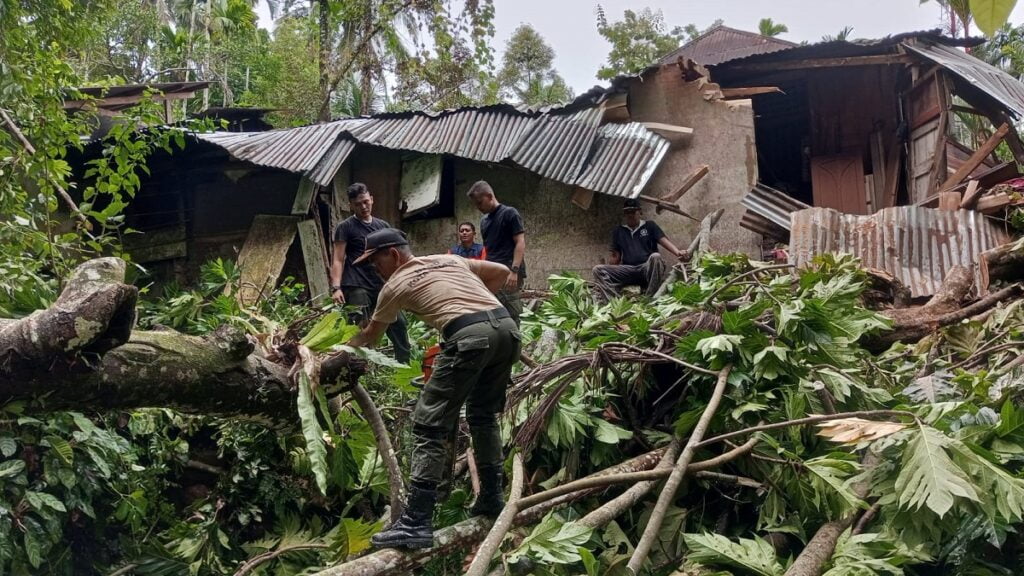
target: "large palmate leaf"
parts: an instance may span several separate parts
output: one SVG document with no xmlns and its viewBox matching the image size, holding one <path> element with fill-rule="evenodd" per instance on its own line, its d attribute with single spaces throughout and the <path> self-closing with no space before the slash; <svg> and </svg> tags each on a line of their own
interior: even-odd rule
<svg viewBox="0 0 1024 576">
<path fill-rule="evenodd" d="M 885 437 L 907 428 L 905 424 L 882 421 L 876 421 L 857 418 L 846 418 L 824 422 L 817 424 L 821 429 L 818 434 L 829 439 L 834 442 L 850 445 L 855 445 L 861 442 L 870 441 Z"/>
<path fill-rule="evenodd" d="M 904 448 L 903 465 L 895 483 L 899 507 L 911 510 L 919 510 L 922 506 L 926 506 L 940 517 L 944 516 L 952 507 L 957 497 L 975 501 L 979 500 L 978 494 L 964 472 L 950 458 L 946 451 L 950 440 L 937 429 L 921 424 L 918 431 Z"/>
<path fill-rule="evenodd" d="M 581 561 L 579 547 L 589 540 L 592 529 L 576 522 L 564 522 L 552 513 L 548 514 L 540 524 L 538 524 L 509 557 L 510 562 L 515 563 L 520 557 L 529 556 L 544 564 L 569 564 Z"/>
<path fill-rule="evenodd" d="M 775 551 L 771 544 L 761 538 L 749 539 L 741 538 L 735 542 L 722 535 L 709 533 L 699 534 L 690 533 L 684 535 L 685 541 L 690 550 L 687 560 L 703 564 L 736 567 L 761 576 L 782 576 L 785 570 L 776 557 Z"/>
<path fill-rule="evenodd" d="M 1016 4 L 1016 0 L 970 0 L 970 9 L 976 24 L 980 30 L 988 36 L 993 36 L 1000 27 L 1007 22 L 1012 11 Z"/>
</svg>

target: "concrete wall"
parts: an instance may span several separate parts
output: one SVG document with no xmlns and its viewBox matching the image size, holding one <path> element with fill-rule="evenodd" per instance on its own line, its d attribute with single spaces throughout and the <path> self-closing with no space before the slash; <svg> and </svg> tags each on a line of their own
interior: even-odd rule
<svg viewBox="0 0 1024 576">
<path fill-rule="evenodd" d="M 475 181 L 483 179 L 491 184 L 500 202 L 515 207 L 524 219 L 527 239 L 526 262 L 528 273 L 527 288 L 546 288 L 548 275 L 571 270 L 589 279 L 591 268 L 606 258 L 612 229 L 619 224 L 621 216 L 621 199 L 597 194 L 589 210 L 584 210 L 570 203 L 572 188 L 519 170 L 458 159 L 455 165 L 456 190 L 455 195 L 456 217 L 406 223 L 404 227 L 417 254 L 443 253 L 457 242 L 457 223 L 468 220 L 477 225 L 479 241 L 479 223 L 482 216 L 470 203 L 465 193 Z"/>
<path fill-rule="evenodd" d="M 757 167 L 753 111 L 748 102 L 706 101 L 698 88 L 697 82 L 684 82 L 678 69 L 675 65 L 664 67 L 629 86 L 629 109 L 632 121 L 665 123 L 693 128 L 694 134 L 682 145 L 673 145 L 644 191 L 645 195 L 660 196 L 674 192 L 699 165 L 708 164 L 711 171 L 680 200 L 680 208 L 699 219 L 721 207 L 727 209 L 711 235 L 711 248 L 717 251 L 739 251 L 760 258 L 760 236 L 740 227 L 739 223 L 745 209 L 739 202 L 757 181 Z M 699 229 L 699 224 L 677 215 L 664 213 L 655 219 L 676 243 L 685 246 Z M 645 212 L 649 217 L 653 211 L 648 207 Z"/>
</svg>

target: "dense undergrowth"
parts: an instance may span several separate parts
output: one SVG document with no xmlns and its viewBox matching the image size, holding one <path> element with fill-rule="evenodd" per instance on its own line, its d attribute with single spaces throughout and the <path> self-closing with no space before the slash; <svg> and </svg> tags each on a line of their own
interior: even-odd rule
<svg viewBox="0 0 1024 576">
<path fill-rule="evenodd" d="M 1024 484 L 1017 476 L 1024 457 L 1024 411 L 1016 406 L 1018 374 L 1005 366 L 1020 354 L 1024 314 L 1016 301 L 978 320 L 952 325 L 913 345 L 898 344 L 876 356 L 857 344 L 864 335 L 887 328 L 885 317 L 859 304 L 868 279 L 851 260 L 826 258 L 802 271 L 771 270 L 755 275 L 746 257 L 705 255 L 688 281 L 653 303 L 622 299 L 597 308 L 580 278 L 552 277 L 552 296 L 523 322 L 536 360 L 551 361 L 618 343 L 644 349 L 672 348 L 674 358 L 712 370 L 733 365 L 726 394 L 708 436 L 822 413 L 889 410 L 824 429 L 804 425 L 756 433 L 758 443 L 750 456 L 730 463 L 720 471 L 749 481 L 740 484 L 704 478 L 688 481 L 661 526 L 647 566 L 654 572 L 725 570 L 737 574 L 780 574 L 822 523 L 875 509 L 860 533 L 843 536 L 829 574 L 1012 574 L 1020 549 L 1016 529 L 1024 512 Z M 113 414 L 63 413 L 40 415 L 37 405 L 6 404 L 0 426 L 0 565 L 5 573 L 107 574 L 129 565 L 136 574 L 302 574 L 364 550 L 388 503 L 388 480 L 370 429 L 352 403 L 334 413 L 314 398 L 306 407 L 324 434 L 320 440 L 296 430 L 270 430 L 246 421 L 226 421 L 153 409 Z M 562 483 L 663 445 L 675 434 L 686 436 L 706 404 L 714 378 L 676 365 L 588 364 L 516 397 L 504 424 L 509 441 L 524 429 L 539 429 L 525 459 L 534 491 Z M 622 572 L 649 516 L 654 498 L 595 531 L 573 522 L 608 498 L 598 496 L 558 511 L 506 541 L 502 556 L 512 572 L 543 574 L 613 574 Z M 245 310 L 223 292 L 238 279 L 230 264 L 215 262 L 205 265 L 200 289 L 166 288 L 140 305 L 140 325 L 204 333 L 223 323 L 236 323 L 256 334 L 314 325 L 293 281 L 254 309 Z M 408 455 L 408 426 L 403 418 L 417 391 L 408 381 L 418 370 L 379 366 L 364 382 L 387 419 L 404 463 Z M 456 481 L 436 517 L 439 528 L 465 519 L 470 493 L 466 478 Z M 461 574 L 462 556 L 436 559 L 424 573 Z M 418 322 L 414 334 L 422 351 L 431 339 Z M 730 446 L 705 447 L 700 456 L 714 456 Z"/>
</svg>

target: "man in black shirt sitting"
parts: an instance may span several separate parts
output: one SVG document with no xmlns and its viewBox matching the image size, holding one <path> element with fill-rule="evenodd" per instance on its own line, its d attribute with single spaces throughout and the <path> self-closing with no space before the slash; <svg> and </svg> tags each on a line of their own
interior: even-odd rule
<svg viewBox="0 0 1024 576">
<path fill-rule="evenodd" d="M 620 295 L 626 286 L 639 286 L 647 296 L 653 296 L 666 278 L 667 267 L 658 250 L 659 245 L 680 260 L 688 259 L 688 255 L 673 244 L 658 225 L 652 221 L 642 220 L 639 201 L 635 199 L 626 199 L 623 206 L 624 224 L 614 230 L 612 237 L 610 264 L 598 265 L 593 268 L 593 292 L 595 300 L 601 304 Z"/>
</svg>

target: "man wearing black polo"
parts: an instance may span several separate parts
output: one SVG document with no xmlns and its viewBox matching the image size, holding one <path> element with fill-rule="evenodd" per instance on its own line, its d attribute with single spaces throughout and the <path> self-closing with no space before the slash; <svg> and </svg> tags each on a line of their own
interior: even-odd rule
<svg viewBox="0 0 1024 576">
<path fill-rule="evenodd" d="M 629 199 L 624 201 L 623 213 L 624 223 L 613 231 L 609 264 L 594 266 L 592 292 L 596 302 L 603 303 L 620 295 L 626 286 L 639 286 L 647 296 L 653 296 L 665 280 L 667 267 L 659 252 L 659 245 L 680 260 L 688 259 L 688 254 L 674 245 L 655 222 L 642 220 L 639 200 Z"/>
<path fill-rule="evenodd" d="M 490 185 L 485 181 L 478 181 L 471 186 L 467 195 L 476 208 L 484 215 L 480 225 L 484 246 L 487 252 L 487 260 L 508 267 L 509 273 L 503 287 L 497 294 L 498 299 L 507 310 L 518 326 L 522 309 L 520 292 L 526 277 L 526 269 L 524 261 L 526 243 L 523 219 L 515 208 L 499 203 Z"/>
<path fill-rule="evenodd" d="M 364 252 L 366 236 L 375 231 L 391 227 L 389 223 L 372 215 L 373 197 L 363 183 L 355 183 L 348 187 L 347 194 L 352 215 L 340 223 L 334 231 L 331 276 L 332 299 L 339 305 L 347 304 L 355 306 L 357 310 L 349 319 L 355 323 L 362 325 L 372 316 L 377 304 L 379 293 L 384 283 L 380 276 L 368 262 L 355 262 Z M 409 363 L 411 350 L 405 318 L 401 315 L 388 327 L 387 335 L 393 346 L 396 360 L 403 363 Z"/>
</svg>

